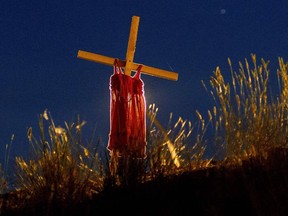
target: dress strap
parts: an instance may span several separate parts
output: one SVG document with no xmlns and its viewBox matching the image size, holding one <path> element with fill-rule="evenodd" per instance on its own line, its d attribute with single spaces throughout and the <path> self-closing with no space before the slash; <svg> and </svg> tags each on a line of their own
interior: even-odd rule
<svg viewBox="0 0 288 216">
<path fill-rule="evenodd" d="M 141 70 L 143 66 L 144 65 L 139 65 L 136 71 L 136 74 L 133 76 L 137 79 L 140 79 Z"/>
<path fill-rule="evenodd" d="M 114 74 L 120 74 L 122 71 L 120 66 L 119 65 L 119 59 L 115 59 L 114 64 Z"/>
</svg>

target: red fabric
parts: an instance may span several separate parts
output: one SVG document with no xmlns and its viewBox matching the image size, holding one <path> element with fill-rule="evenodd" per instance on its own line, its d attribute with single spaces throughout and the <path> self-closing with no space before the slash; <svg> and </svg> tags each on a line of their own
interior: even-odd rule
<svg viewBox="0 0 288 216">
<path fill-rule="evenodd" d="M 110 78 L 110 129 L 109 140 L 107 149 L 110 151 L 118 151 L 121 156 L 131 156 L 137 158 L 142 158 L 146 157 L 146 106 L 144 94 L 144 84 L 140 77 L 142 65 L 138 67 L 136 74 L 132 77 L 124 74 L 121 68 L 115 60 L 114 73 Z"/>
</svg>

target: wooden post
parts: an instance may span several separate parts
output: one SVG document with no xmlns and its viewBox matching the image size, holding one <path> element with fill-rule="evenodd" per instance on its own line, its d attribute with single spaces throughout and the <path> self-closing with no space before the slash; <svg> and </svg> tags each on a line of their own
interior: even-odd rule
<svg viewBox="0 0 288 216">
<path fill-rule="evenodd" d="M 131 27 L 130 28 L 130 32 L 127 49 L 126 56 L 126 62 L 124 74 L 125 72 L 125 74 L 130 76 L 131 75 L 132 65 L 134 60 L 134 56 L 136 47 L 137 36 L 138 32 L 139 20 L 140 18 L 137 16 L 133 16 L 132 19 Z"/>
</svg>

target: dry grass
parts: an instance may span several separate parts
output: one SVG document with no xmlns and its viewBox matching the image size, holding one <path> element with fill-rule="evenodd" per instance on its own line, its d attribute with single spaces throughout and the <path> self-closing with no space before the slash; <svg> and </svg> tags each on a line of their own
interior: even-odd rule
<svg viewBox="0 0 288 216">
<path fill-rule="evenodd" d="M 229 167 L 233 170 L 235 167 L 241 170 L 248 166 L 255 167 L 267 166 L 267 162 L 279 165 L 278 161 L 269 157 L 275 148 L 286 153 L 287 143 L 288 121 L 287 117 L 288 85 L 288 65 L 283 59 L 279 57 L 279 68 L 277 72 L 280 92 L 276 98 L 269 94 L 269 63 L 262 59 L 259 66 L 255 55 L 251 54 L 252 67 L 247 58 L 243 64 L 239 61 L 239 71 L 235 72 L 229 59 L 228 60 L 231 70 L 231 84 L 225 80 L 218 66 L 210 80 L 210 89 L 203 83 L 207 91 L 215 101 L 215 106 L 208 113 L 208 120 L 203 119 L 201 113 L 197 111 L 198 121 L 193 123 L 180 117 L 175 121 L 171 113 L 169 124 L 166 129 L 157 119 L 158 108 L 153 104 L 149 106 L 147 113 L 149 120 L 147 138 L 147 158 L 143 159 L 123 158 L 115 157 L 111 161 L 109 156 L 101 157 L 97 145 L 93 144 L 92 150 L 82 143 L 81 134 L 82 128 L 85 123 L 79 119 L 77 123 L 69 124 L 65 122 L 65 127 L 56 127 L 50 114 L 46 109 L 39 118 L 40 140 L 36 139 L 31 128 L 27 131 L 28 141 L 34 150 L 35 156 L 28 161 L 21 157 L 16 157 L 17 171 L 17 195 L 13 196 L 16 203 L 9 205 L 19 209 L 29 206 L 37 206 L 34 213 L 44 212 L 48 215 L 52 215 L 60 207 L 83 202 L 109 191 L 125 186 L 143 185 L 163 179 L 176 178 L 186 173 L 194 173 L 206 169 L 206 177 Z M 216 145 L 217 152 L 210 158 L 205 158 L 207 145 Z M 213 131 L 213 140 L 207 140 L 205 136 L 210 127 Z M 5 169 L 0 181 L 3 192 L 5 180 Z M 2 200 L 2 212 L 10 206 Z M 266 171 L 276 167 L 271 165 Z M 286 154 L 283 153 L 282 158 L 286 159 Z M 244 176 L 250 175 L 243 171 Z M 226 169 L 226 175 L 231 174 Z"/>
<path fill-rule="evenodd" d="M 224 80 L 219 67 L 217 67 L 210 81 L 212 88 L 210 92 L 215 101 L 215 106 L 212 111 L 209 111 L 211 118 L 214 122 L 215 128 L 215 142 L 222 150 L 222 158 L 232 158 L 241 160 L 258 155 L 265 155 L 268 150 L 272 148 L 287 147 L 287 94 L 287 67 L 282 58 L 279 58 L 279 69 L 277 73 L 279 79 L 280 89 L 279 96 L 275 98 L 270 94 L 268 83 L 270 72 L 268 68 L 269 63 L 261 58 L 261 64 L 257 65 L 256 55 L 251 54 L 252 64 L 252 68 L 246 58 L 245 64 L 239 63 L 239 71 L 235 72 L 232 67 L 231 61 L 228 59 L 229 64 L 231 69 L 232 85 Z"/>
<path fill-rule="evenodd" d="M 26 162 L 22 157 L 16 157 L 16 163 L 18 167 L 16 171 L 17 177 L 17 188 L 25 197 L 30 198 L 26 201 L 41 205 L 45 209 L 49 209 L 49 207 L 55 203 L 68 203 L 70 204 L 77 203 L 92 197 L 93 194 L 100 192 L 103 188 L 104 175 L 103 166 L 98 158 L 98 153 L 92 154 L 88 149 L 81 145 L 80 134 L 83 123 L 73 124 L 69 125 L 65 123 L 66 128 L 56 127 L 52 118 L 49 116 L 46 110 L 42 116 L 41 114 L 39 120 L 40 136 L 40 140 L 36 140 L 30 127 L 28 131 L 28 138 L 30 145 L 34 148 L 35 158 Z M 46 134 L 45 121 L 49 123 L 47 130 L 48 134 Z"/>
</svg>

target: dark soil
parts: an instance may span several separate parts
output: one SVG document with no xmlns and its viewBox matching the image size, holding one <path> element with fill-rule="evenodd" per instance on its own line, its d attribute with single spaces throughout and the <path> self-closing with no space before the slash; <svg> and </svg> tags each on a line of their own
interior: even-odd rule
<svg viewBox="0 0 288 216">
<path fill-rule="evenodd" d="M 1 209 L 2 215 L 27 215 L 31 216 L 36 215 L 78 215 L 82 216 L 91 215 L 155 215 L 160 216 L 179 215 L 183 216 L 188 215 L 230 216 L 235 215 L 255 215 L 288 216 L 288 151 L 285 149 L 275 149 L 269 153 L 267 158 L 252 158 L 243 162 L 241 165 L 213 167 L 186 173 L 176 176 L 163 177 L 146 183 L 118 188 L 107 188 L 91 200 L 80 203 L 56 203 L 49 205 L 49 208 L 40 201 L 36 204 L 27 203 L 20 208 L 9 208 L 9 199 L 15 195 L 7 195 L 2 197 L 2 205 Z"/>
</svg>

